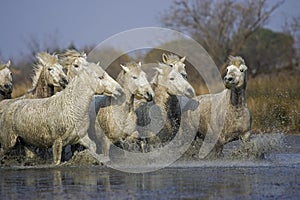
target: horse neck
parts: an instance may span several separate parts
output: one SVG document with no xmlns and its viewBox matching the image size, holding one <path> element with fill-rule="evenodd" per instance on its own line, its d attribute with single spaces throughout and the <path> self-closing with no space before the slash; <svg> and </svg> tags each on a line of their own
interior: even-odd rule
<svg viewBox="0 0 300 200">
<path fill-rule="evenodd" d="M 124 101 L 120 104 L 115 106 L 119 107 L 120 111 L 124 112 L 124 111 L 129 113 L 134 111 L 134 96 L 127 87 L 127 83 L 124 80 L 124 75 L 122 72 L 117 78 L 118 83 L 123 87 L 124 91 L 124 99 L 121 100 Z"/>
<path fill-rule="evenodd" d="M 155 90 L 155 102 L 159 107 L 160 105 L 160 107 L 165 114 L 167 113 L 170 106 L 170 102 L 172 98 L 173 95 L 169 95 L 166 88 L 162 86 L 158 85 L 159 86 L 156 86 L 154 90 Z"/>
<path fill-rule="evenodd" d="M 127 113 L 134 112 L 134 95 L 125 87 L 123 87 L 125 85 L 119 84 L 124 88 L 124 98 L 121 100 L 122 102 L 123 103 L 112 105 L 118 108 L 117 109 L 113 109 L 118 112 L 119 111 L 125 114 Z"/>
<path fill-rule="evenodd" d="M 70 109 L 68 110 L 72 116 L 82 116 L 87 115 L 90 104 L 95 93 L 91 85 L 92 84 L 86 84 L 88 77 L 77 76 L 68 85 L 59 95 L 63 103 L 63 107 L 69 107 Z"/>
<path fill-rule="evenodd" d="M 54 95 L 54 86 L 49 86 L 47 83 L 45 76 L 46 75 L 42 72 L 39 77 L 38 81 L 37 81 L 35 86 L 31 91 L 32 95 L 36 97 L 37 98 L 42 98 L 49 97 L 53 95 Z"/>
<path fill-rule="evenodd" d="M 244 86 L 240 88 L 234 88 L 230 89 L 230 104 L 237 107 L 246 105 L 246 95 L 245 93 L 246 87 Z"/>
</svg>

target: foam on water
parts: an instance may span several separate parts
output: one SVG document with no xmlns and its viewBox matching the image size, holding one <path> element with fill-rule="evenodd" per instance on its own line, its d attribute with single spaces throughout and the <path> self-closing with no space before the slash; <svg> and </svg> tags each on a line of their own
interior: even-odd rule
<svg viewBox="0 0 300 200">
<path fill-rule="evenodd" d="M 249 142 L 243 143 L 237 148 L 234 149 L 230 152 L 229 157 L 233 159 L 243 159 L 252 160 L 263 159 L 268 154 L 274 153 L 276 152 L 280 152 L 287 147 L 285 143 L 284 138 L 285 138 L 283 133 L 274 133 L 272 134 L 262 134 L 256 135 L 251 138 Z"/>
</svg>

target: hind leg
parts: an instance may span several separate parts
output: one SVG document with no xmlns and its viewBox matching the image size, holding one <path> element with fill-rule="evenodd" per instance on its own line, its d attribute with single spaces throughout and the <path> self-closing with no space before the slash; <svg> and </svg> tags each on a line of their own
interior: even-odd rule
<svg viewBox="0 0 300 200">
<path fill-rule="evenodd" d="M 88 136 L 87 134 L 86 136 L 80 139 L 79 142 L 82 145 L 86 147 L 91 155 L 98 161 L 103 163 L 106 162 L 106 159 L 96 153 L 96 146 L 95 142 L 91 140 Z"/>
<path fill-rule="evenodd" d="M 240 137 L 243 143 L 248 142 L 249 142 L 251 133 L 251 131 L 246 132 L 244 135 L 243 135 Z"/>
<path fill-rule="evenodd" d="M 2 142 L 1 141 L 2 152 L 0 153 L 5 154 L 10 150 L 16 145 L 17 139 L 18 136 L 14 134 L 10 134 L 8 132 L 6 136 Z"/>
<path fill-rule="evenodd" d="M 96 153 L 96 146 L 95 142 L 91 140 L 87 134 L 85 136 L 79 140 L 79 143 L 91 151 L 91 152 Z"/>
<path fill-rule="evenodd" d="M 58 138 L 54 141 L 53 147 L 52 145 L 53 157 L 53 161 L 55 165 L 59 165 L 61 161 L 62 151 L 62 147 L 63 147 L 62 143 L 62 139 L 60 137 Z"/>
</svg>

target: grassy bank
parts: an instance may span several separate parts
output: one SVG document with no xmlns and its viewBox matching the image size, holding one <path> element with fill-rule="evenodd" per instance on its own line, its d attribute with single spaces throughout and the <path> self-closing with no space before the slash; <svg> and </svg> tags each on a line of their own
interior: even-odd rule
<svg viewBox="0 0 300 200">
<path fill-rule="evenodd" d="M 254 131 L 264 132 L 275 131 L 296 132 L 300 133 L 300 75 L 299 71 L 281 71 L 279 74 L 279 72 L 267 75 L 261 75 L 254 78 L 249 78 L 249 82 L 247 91 L 248 103 L 249 108 L 252 113 L 252 120 L 253 118 L 252 128 Z"/>
</svg>

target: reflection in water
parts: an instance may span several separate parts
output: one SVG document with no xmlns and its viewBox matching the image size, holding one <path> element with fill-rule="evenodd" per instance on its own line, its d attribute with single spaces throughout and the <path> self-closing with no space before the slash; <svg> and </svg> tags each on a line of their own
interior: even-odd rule
<svg viewBox="0 0 300 200">
<path fill-rule="evenodd" d="M 20 169 L 4 168 L 0 168 L 0 199 L 178 199 L 182 198 L 187 199 L 254 199 L 295 199 L 299 197 L 300 193 L 300 152 L 299 145 L 300 137 L 291 139 L 295 144 L 287 151 L 280 154 L 276 154 L 263 161 L 243 161 L 221 160 L 186 163 L 179 163 L 175 164 L 171 167 L 159 170 L 154 172 L 141 174 L 131 174 L 104 167 L 63 167 L 47 168 L 47 167 Z"/>
<path fill-rule="evenodd" d="M 187 168 L 175 167 L 163 169 L 158 171 L 144 174 L 132 174 L 121 172 L 103 167 L 91 168 L 73 167 L 65 168 L 25 169 L 21 170 L 7 169 L 1 169 L 1 199 L 43 199 L 47 198 L 60 199 L 97 199 L 101 198 L 106 199 L 138 199 L 143 198 L 160 199 L 175 198 L 173 199 L 184 198 L 236 198 L 253 197 L 251 198 L 265 197 L 275 197 L 292 198 L 299 193 L 300 176 L 299 172 L 300 164 L 289 167 L 288 166 L 276 167 L 227 167 L 191 167 Z"/>
</svg>

